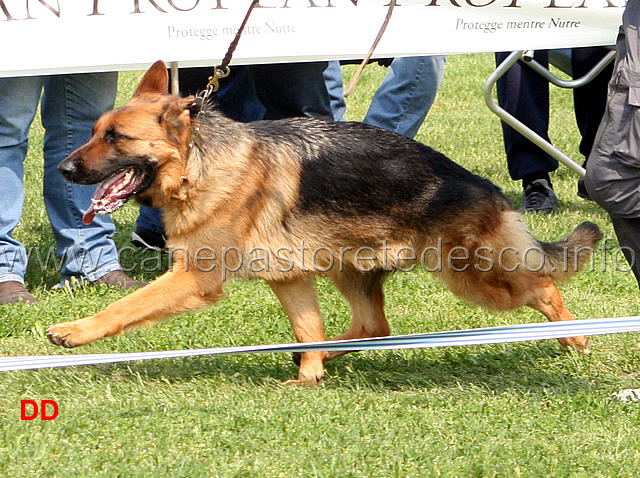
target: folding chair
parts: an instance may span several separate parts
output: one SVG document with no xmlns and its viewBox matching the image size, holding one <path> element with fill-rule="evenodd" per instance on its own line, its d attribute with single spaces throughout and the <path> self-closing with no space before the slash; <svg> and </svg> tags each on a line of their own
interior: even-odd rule
<svg viewBox="0 0 640 478">
<path fill-rule="evenodd" d="M 499 78 L 519 60 L 521 60 L 551 83 L 561 88 L 576 88 L 591 82 L 615 57 L 615 49 L 609 52 L 586 74 L 580 78 L 572 80 L 563 80 L 533 59 L 534 54 L 532 50 L 513 51 L 496 69 L 489 77 L 484 87 L 484 98 L 488 108 L 503 121 L 553 157 L 577 173 L 581 176 L 585 176 L 585 169 L 565 154 L 498 105 L 493 96 L 492 91 Z M 549 61 L 563 71 L 570 74 L 570 63 L 565 55 L 559 54 L 555 50 L 550 52 Z"/>
</svg>

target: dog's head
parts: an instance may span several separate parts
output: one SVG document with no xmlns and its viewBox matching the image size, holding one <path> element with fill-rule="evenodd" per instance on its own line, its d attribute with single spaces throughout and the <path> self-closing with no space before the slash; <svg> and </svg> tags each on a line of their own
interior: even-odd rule
<svg viewBox="0 0 640 478">
<path fill-rule="evenodd" d="M 168 94 L 168 75 L 166 65 L 159 60 L 145 74 L 131 100 L 120 108 L 109 112 L 100 117 L 93 128 L 92 138 L 60 163 L 59 170 L 67 180 L 81 184 L 99 184 L 91 204 L 83 219 L 86 224 L 90 223 L 96 214 L 109 214 L 120 208 L 135 195 L 142 203 L 154 204 L 154 197 L 164 192 L 154 190 L 162 182 L 161 189 L 170 189 L 172 185 L 161 178 L 180 178 L 185 167 L 191 133 L 191 108 L 195 98 L 180 98 Z"/>
</svg>

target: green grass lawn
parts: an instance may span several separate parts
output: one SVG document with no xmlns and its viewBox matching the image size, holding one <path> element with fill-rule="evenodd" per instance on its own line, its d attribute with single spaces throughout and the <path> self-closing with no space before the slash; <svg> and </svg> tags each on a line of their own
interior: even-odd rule
<svg viewBox="0 0 640 478">
<path fill-rule="evenodd" d="M 420 350 L 367 352 L 348 355 L 328 364 L 326 382 L 314 390 L 280 385 L 298 372 L 288 354 L 234 355 L 4 373 L 0 375 L 0 476 L 113 477 L 144 476 L 199 477 L 271 477 L 580 476 L 591 477 L 636 476 L 640 465 L 640 438 L 637 433 L 640 405 L 609 400 L 613 392 L 640 386 L 640 351 L 636 334 L 593 337 L 591 357 L 568 353 L 554 341 Z M 101 341 L 70 352 L 47 344 L 44 331 L 49 324 L 94 313 L 125 293 L 101 287 L 83 287 L 70 292 L 49 290 L 58 280 L 54 266 L 43 269 L 32 262 L 26 283 L 40 302 L 36 305 L 0 306 L 0 355 L 18 355 L 123 352 L 293 342 L 286 316 L 265 283 L 230 283 L 226 299 L 210 309 L 176 318 L 152 329 Z M 482 87 L 493 67 L 493 55 L 449 56 L 441 91 L 417 139 L 440 150 L 474 172 L 493 179 L 518 206 L 522 197 L 520 185 L 509 180 L 498 119 L 483 104 Z M 394 334 L 470 328 L 543 321 L 541 314 L 525 309 L 495 315 L 460 301 L 424 271 L 395 275 L 386 285 L 387 313 Z M 626 265 L 613 239 L 597 252 L 594 265 L 562 288 L 566 304 L 578 318 L 640 315 L 637 285 L 631 274 L 617 270 Z M 554 216 L 526 215 L 524 220 L 541 240 L 562 238 L 584 219 L 598 223 L 607 238 L 615 238 L 606 214 L 594 204 L 576 196 L 577 176 L 562 165 L 552 178 L 563 208 Z M 26 169 L 28 197 L 17 238 L 42 253 L 54 245 L 42 202 L 42 129 L 34 123 Z M 581 162 L 570 91 L 552 90 L 552 139 L 558 147 Z M 349 309 L 327 281 L 321 280 L 318 288 L 329 337 L 341 333 L 349 323 Z M 348 119 L 360 120 L 385 70 L 372 64 L 349 101 Z M 60 415 L 53 421 L 20 421 L 20 400 L 57 400 Z M 156 275 L 157 255 L 129 251 L 123 261 L 134 277 L 150 280 Z M 132 203 L 115 214 L 118 245 L 126 246 L 138 210 Z M 119 104 L 127 100 L 139 78 L 139 73 L 122 73 Z M 345 69 L 347 79 L 355 68 Z"/>
</svg>

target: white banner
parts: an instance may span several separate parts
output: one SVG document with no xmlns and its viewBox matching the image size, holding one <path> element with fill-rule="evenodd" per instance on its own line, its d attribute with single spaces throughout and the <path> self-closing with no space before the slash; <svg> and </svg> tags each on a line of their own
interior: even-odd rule
<svg viewBox="0 0 640 478">
<path fill-rule="evenodd" d="M 220 62 L 244 16 L 251 0 L 0 0 L 0 76 L 12 76 L 67 72 L 145 69 L 155 60 L 178 61 L 184 66 L 212 65 Z M 376 57 L 464 53 L 527 49 L 539 49 L 614 44 L 626 0 L 398 0 L 386 32 L 376 51 Z M 233 59 L 234 64 L 362 58 L 367 53 L 387 14 L 389 0 L 261 0 L 252 14 Z"/>
</svg>

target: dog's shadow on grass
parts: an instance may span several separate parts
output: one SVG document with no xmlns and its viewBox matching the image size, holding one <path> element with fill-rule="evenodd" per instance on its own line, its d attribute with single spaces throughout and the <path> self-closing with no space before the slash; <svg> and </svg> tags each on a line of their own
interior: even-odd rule
<svg viewBox="0 0 640 478">
<path fill-rule="evenodd" d="M 498 392 L 516 390 L 556 392 L 583 389 L 588 381 L 582 378 L 582 370 L 589 367 L 589 357 L 567 352 L 553 342 L 518 344 L 512 348 L 498 351 L 480 351 L 475 347 L 454 348 L 443 353 L 431 354 L 425 351 L 393 352 L 364 352 L 349 354 L 327 364 L 326 386 L 334 389 L 409 390 L 422 389 L 426 390 L 474 387 Z M 101 374 L 118 375 L 120 379 L 159 381 L 177 383 L 205 378 L 243 386 L 274 386 L 297 376 L 297 367 L 293 364 L 290 354 L 280 354 L 237 356 L 212 356 L 101 366 Z"/>
<path fill-rule="evenodd" d="M 499 392 L 516 389 L 533 391 L 540 390 L 563 390 L 584 388 L 586 382 L 581 377 L 579 370 L 581 362 L 588 361 L 588 357 L 565 351 L 554 342 L 522 345 L 499 351 L 482 351 L 475 347 L 449 349 L 435 358 L 426 356 L 420 351 L 414 351 L 407 355 L 400 353 L 381 355 L 379 360 L 355 354 L 345 359 L 348 365 L 340 368 L 337 363 L 330 373 L 347 381 L 354 372 L 359 376 L 359 387 L 364 380 L 372 387 L 382 387 L 394 390 L 417 388 L 426 390 L 475 387 Z"/>
</svg>

